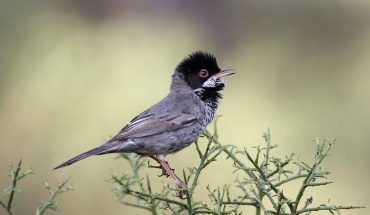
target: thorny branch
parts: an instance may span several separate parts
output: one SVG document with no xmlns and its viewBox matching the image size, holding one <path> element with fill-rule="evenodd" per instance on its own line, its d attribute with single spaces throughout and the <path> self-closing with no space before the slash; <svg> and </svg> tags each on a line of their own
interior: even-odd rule
<svg viewBox="0 0 370 215">
<path fill-rule="evenodd" d="M 281 215 L 290 214 L 296 215 L 311 212 L 325 210 L 330 211 L 337 211 L 345 209 L 356 209 L 364 207 L 352 206 L 338 206 L 326 204 L 320 204 L 315 207 L 309 207 L 314 202 L 314 197 L 310 197 L 304 202 L 304 206 L 299 207 L 305 190 L 311 187 L 323 186 L 332 183 L 328 181 L 318 181 L 326 178 L 329 172 L 321 170 L 320 165 L 327 156 L 335 141 L 326 139 L 321 143 L 316 139 L 316 152 L 313 164 L 311 165 L 298 161 L 298 157 L 294 153 L 282 159 L 274 157 L 271 150 L 278 147 L 271 144 L 271 137 L 269 129 L 263 136 L 267 145 L 255 147 L 257 151 L 255 158 L 247 149 L 241 150 L 234 146 L 221 144 L 218 139 L 217 122 L 216 118 L 212 135 L 207 129 L 202 135 L 208 139 L 204 150 L 198 142 L 194 144 L 200 161 L 197 167 L 188 168 L 188 172 L 183 171 L 184 182 L 188 185 L 188 194 L 185 202 L 170 195 L 171 191 L 178 191 L 167 186 L 159 193 L 152 194 L 149 183 L 146 188 L 137 170 L 145 166 L 145 161 L 136 160 L 131 154 L 122 154 L 121 157 L 128 160 L 133 170 L 133 176 L 123 174 L 120 178 L 114 173 L 111 181 L 116 184 L 114 190 L 118 201 L 126 205 L 144 209 L 156 214 L 160 211 L 170 210 L 174 214 L 184 214 L 185 210 L 189 214 L 240 214 L 242 207 L 253 206 L 256 210 L 255 215 L 266 214 L 277 214 Z M 195 197 L 199 199 L 206 199 L 201 193 L 196 193 L 202 171 L 206 168 L 215 168 L 213 164 L 223 154 L 227 155 L 226 159 L 232 161 L 231 165 L 235 172 L 242 172 L 237 175 L 234 184 L 229 184 L 213 189 L 209 186 L 206 187 L 208 191 L 208 198 L 211 204 L 194 201 Z M 280 186 L 302 178 L 304 179 L 295 197 L 291 198 L 284 194 Z M 233 194 L 229 188 L 235 186 L 241 192 Z M 127 196 L 132 196 L 136 198 L 136 202 L 129 202 L 128 197 L 123 200 Z M 297 171 L 288 170 L 293 166 L 298 167 Z M 262 200 L 267 197 L 269 204 Z M 244 162 L 245 158 L 249 162 Z"/>
</svg>

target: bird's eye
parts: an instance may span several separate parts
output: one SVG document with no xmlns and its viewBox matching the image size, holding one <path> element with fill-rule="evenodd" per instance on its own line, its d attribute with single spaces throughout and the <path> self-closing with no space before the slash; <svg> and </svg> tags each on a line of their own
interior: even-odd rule
<svg viewBox="0 0 370 215">
<path fill-rule="evenodd" d="M 209 77 L 208 76 L 208 71 L 204 69 L 203 69 L 199 72 L 199 76 L 203 78 Z"/>
</svg>

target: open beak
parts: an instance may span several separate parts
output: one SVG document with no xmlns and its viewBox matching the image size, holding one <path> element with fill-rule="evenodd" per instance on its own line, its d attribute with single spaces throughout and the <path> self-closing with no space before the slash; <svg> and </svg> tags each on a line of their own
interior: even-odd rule
<svg viewBox="0 0 370 215">
<path fill-rule="evenodd" d="M 229 75 L 235 74 L 235 70 L 233 69 L 228 69 L 226 70 L 222 70 L 218 73 L 214 75 L 214 76 L 218 78 L 222 78 Z"/>
</svg>

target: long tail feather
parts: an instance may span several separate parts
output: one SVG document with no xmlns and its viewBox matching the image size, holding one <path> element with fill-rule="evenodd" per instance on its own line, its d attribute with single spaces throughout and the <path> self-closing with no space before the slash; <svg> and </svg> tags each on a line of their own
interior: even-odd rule
<svg viewBox="0 0 370 215">
<path fill-rule="evenodd" d="M 109 142 L 100 146 L 85 152 L 79 155 L 78 155 L 71 159 L 61 164 L 53 169 L 53 170 L 67 166 L 72 164 L 76 162 L 86 158 L 94 155 L 98 155 L 110 153 L 117 152 L 117 148 L 116 145 L 113 145 L 114 142 Z M 110 143 L 112 144 L 109 144 Z"/>
</svg>

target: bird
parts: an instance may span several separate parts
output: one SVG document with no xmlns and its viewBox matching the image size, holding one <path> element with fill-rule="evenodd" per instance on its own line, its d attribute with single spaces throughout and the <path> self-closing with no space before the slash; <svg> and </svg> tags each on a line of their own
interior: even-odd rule
<svg viewBox="0 0 370 215">
<path fill-rule="evenodd" d="M 160 101 L 134 118 L 114 136 L 104 144 L 78 155 L 54 168 L 57 169 L 64 167 L 91 156 L 113 153 L 131 152 L 141 156 L 147 156 L 153 159 L 161 165 L 162 169 L 162 175 L 171 176 L 178 188 L 184 190 L 188 186 L 176 176 L 165 159 L 166 155 L 175 153 L 189 146 L 199 138 L 206 127 L 214 118 L 220 101 L 223 97 L 220 93 L 225 87 L 224 77 L 235 73 L 234 69 L 221 70 L 218 65 L 215 57 L 208 52 L 201 51 L 192 52 L 180 62 L 176 67 L 173 74 L 169 94 Z M 183 193 L 179 193 L 180 199 Z"/>
</svg>

